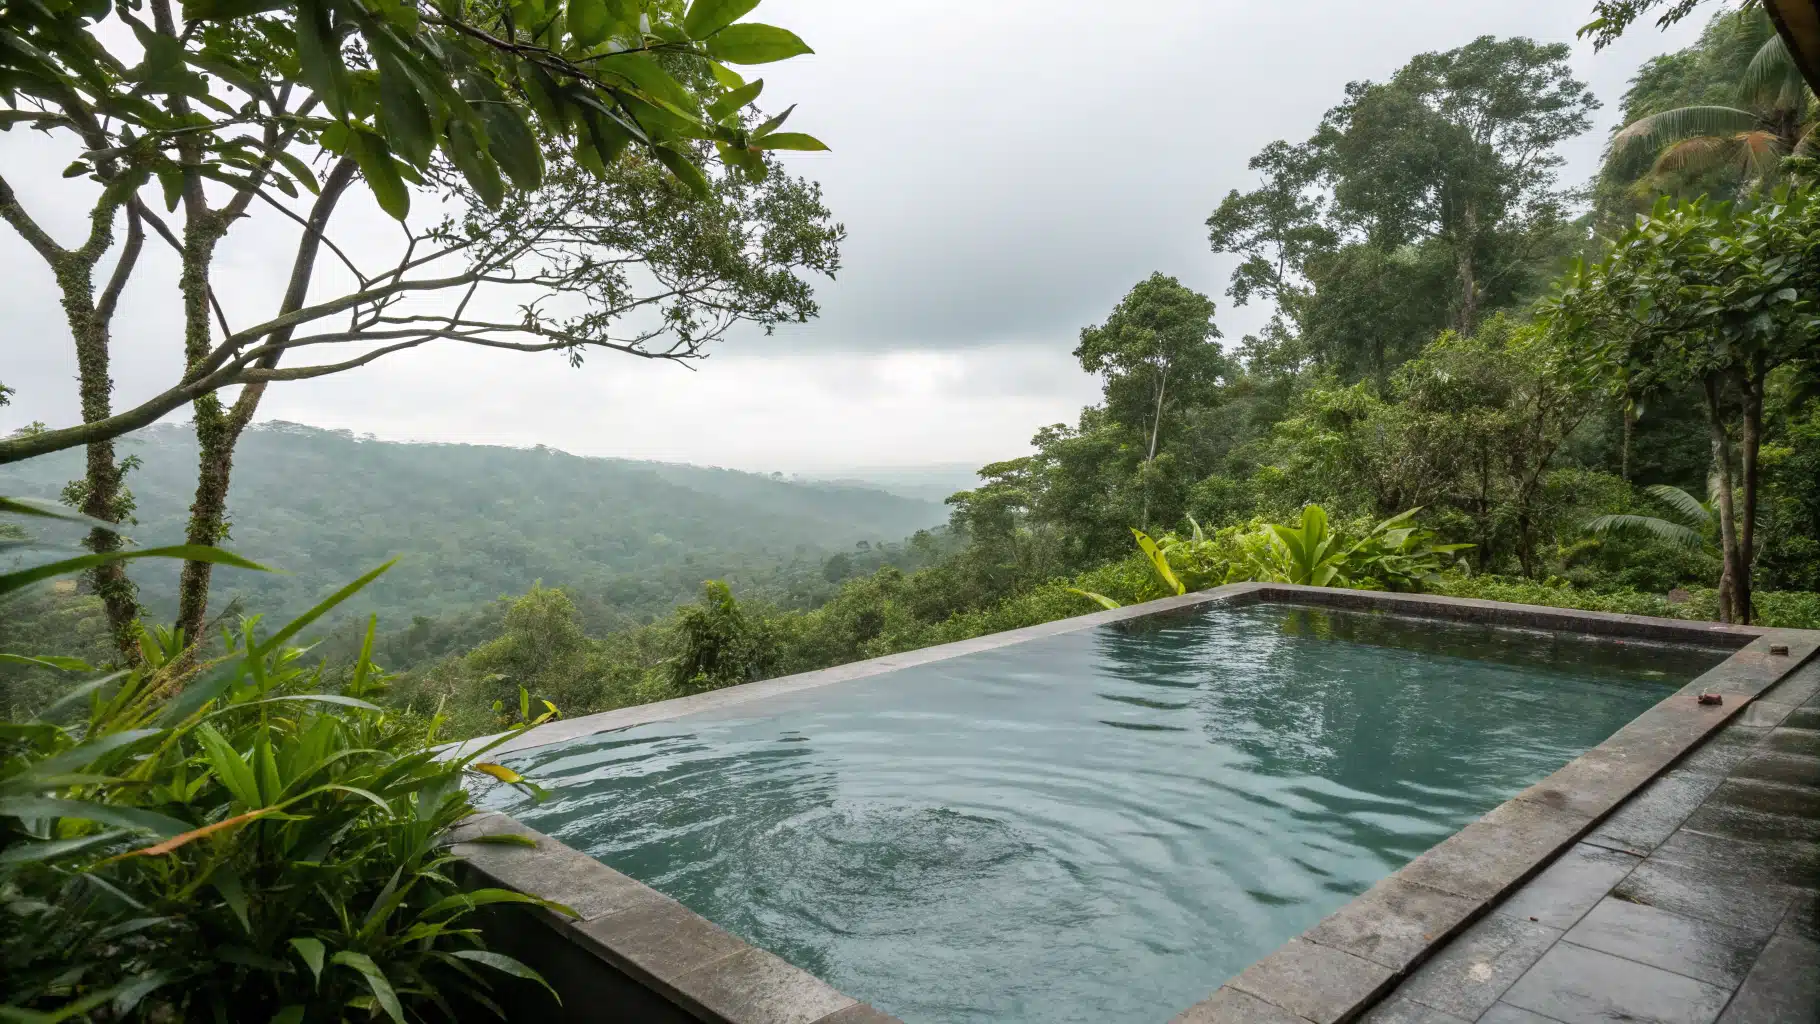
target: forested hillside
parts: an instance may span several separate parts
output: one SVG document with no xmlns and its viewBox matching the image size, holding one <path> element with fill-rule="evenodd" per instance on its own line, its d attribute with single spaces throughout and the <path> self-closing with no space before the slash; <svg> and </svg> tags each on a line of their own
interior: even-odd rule
<svg viewBox="0 0 1820 1024">
<path fill-rule="evenodd" d="M 555 450 L 385 442 L 276 422 L 250 429 L 240 443 L 230 509 L 229 545 L 284 573 L 220 572 L 216 587 L 219 600 L 275 617 L 296 613 L 361 573 L 395 556 L 400 564 L 350 606 L 350 612 L 383 611 L 387 623 L 405 627 L 416 617 L 468 612 L 538 580 L 585 595 L 592 629 L 611 629 L 645 620 L 695 596 L 703 579 L 718 578 L 790 603 L 790 568 L 819 583 L 826 558 L 863 542 L 899 541 L 946 518 L 942 505 L 855 487 L 792 482 L 728 470 L 572 456 Z M 196 445 L 188 427 L 160 427 L 142 432 L 120 447 L 140 463 L 126 478 L 137 505 L 131 536 L 144 545 L 181 541 L 195 477 Z M 0 467 L 0 494 L 53 498 L 83 470 L 79 451 Z M 176 569 L 147 565 L 132 574 L 151 613 L 167 620 L 175 603 Z"/>
</svg>

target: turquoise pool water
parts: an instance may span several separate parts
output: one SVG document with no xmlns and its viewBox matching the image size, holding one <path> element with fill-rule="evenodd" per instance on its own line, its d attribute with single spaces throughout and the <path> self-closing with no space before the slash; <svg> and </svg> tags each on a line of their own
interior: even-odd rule
<svg viewBox="0 0 1820 1024">
<path fill-rule="evenodd" d="M 1725 655 L 1708 651 L 1360 613 L 1268 605 L 1180 614 L 1072 633 L 529 752 L 513 764 L 554 792 L 539 806 L 494 793 L 494 805 L 670 895 L 726 928 L 911 1023 L 1162 1022 L 1438 841 L 1590 747 Z"/>
</svg>

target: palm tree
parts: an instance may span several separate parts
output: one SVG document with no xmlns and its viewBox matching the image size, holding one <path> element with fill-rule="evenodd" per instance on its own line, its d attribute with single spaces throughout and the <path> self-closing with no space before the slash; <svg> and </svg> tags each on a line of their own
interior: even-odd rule
<svg viewBox="0 0 1820 1024">
<path fill-rule="evenodd" d="M 1717 516 L 1713 503 L 1701 501 L 1682 489 L 1666 485 L 1652 485 L 1644 490 L 1664 505 L 1672 519 L 1632 514 L 1602 515 L 1583 524 L 1586 531 L 1596 536 L 1647 536 L 1695 551 L 1717 553 L 1712 538 L 1716 528 Z"/>
<path fill-rule="evenodd" d="M 1738 82 L 1737 105 L 1692 105 L 1666 110 L 1637 119 L 1614 135 L 1605 166 L 1606 175 L 1619 180 L 1639 179 L 1639 187 L 1652 188 L 1671 175 L 1699 176 L 1711 170 L 1727 174 L 1747 187 L 1775 179 L 1781 160 L 1788 155 L 1811 155 L 1820 150 L 1820 138 L 1814 137 L 1814 97 L 1786 46 L 1761 11 L 1737 15 L 1751 20 L 1739 28 L 1763 39 Z"/>
</svg>

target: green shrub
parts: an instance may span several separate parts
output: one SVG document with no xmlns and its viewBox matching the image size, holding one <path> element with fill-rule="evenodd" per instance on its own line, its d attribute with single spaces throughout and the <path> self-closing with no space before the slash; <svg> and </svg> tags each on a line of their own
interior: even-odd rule
<svg viewBox="0 0 1820 1024">
<path fill-rule="evenodd" d="M 473 811 L 462 781 L 471 770 L 524 785 L 508 768 L 476 762 L 481 750 L 444 758 L 434 746 L 436 726 L 389 713 L 373 703 L 386 684 L 369 659 L 372 633 L 344 688 L 332 693 L 289 640 L 386 569 L 381 567 L 267 637 L 256 618 L 242 620 L 223 658 L 195 666 L 177 644 L 145 644 L 146 664 L 75 685 L 35 718 L 0 725 L 0 991 L 11 1020 L 274 1021 L 282 1023 L 453 1018 L 456 1003 L 490 1005 L 488 974 L 537 977 L 519 962 L 489 950 L 465 918 L 483 904 L 542 902 L 504 890 L 462 891 L 450 876 L 449 827 Z M 81 672 L 74 659 L 28 658 L 45 666 Z M 30 573 L 0 576 L 0 593 Z"/>
</svg>

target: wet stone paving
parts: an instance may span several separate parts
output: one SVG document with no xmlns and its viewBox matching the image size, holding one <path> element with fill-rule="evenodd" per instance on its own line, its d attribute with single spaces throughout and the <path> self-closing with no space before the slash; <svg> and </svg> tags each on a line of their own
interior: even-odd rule
<svg viewBox="0 0 1820 1024">
<path fill-rule="evenodd" d="M 1598 828 L 1440 950 L 1363 1018 L 1368 1024 L 1800 1024 L 1820 1019 L 1820 666 L 1812 662 L 1766 693 L 1671 770 L 1638 792 Z"/>
</svg>

